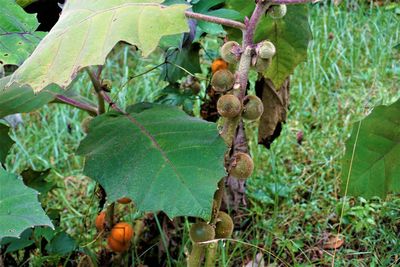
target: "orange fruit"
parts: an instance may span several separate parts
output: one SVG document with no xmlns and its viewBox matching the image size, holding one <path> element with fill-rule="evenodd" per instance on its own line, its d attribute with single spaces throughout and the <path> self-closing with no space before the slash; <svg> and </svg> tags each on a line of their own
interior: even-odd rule
<svg viewBox="0 0 400 267">
<path fill-rule="evenodd" d="M 219 70 L 226 69 L 228 68 L 228 63 L 222 59 L 221 58 L 217 58 L 219 59 L 215 59 L 212 63 L 211 68 L 213 74 Z"/>
<path fill-rule="evenodd" d="M 127 250 L 128 250 L 129 246 L 130 246 L 130 242 L 121 243 L 112 238 L 111 234 L 107 239 L 107 242 L 108 246 L 112 251 L 117 252 L 123 252 Z"/>
<path fill-rule="evenodd" d="M 133 229 L 131 225 L 125 222 L 118 222 L 120 223 L 115 224 L 111 231 L 110 236 L 113 239 L 118 242 L 123 244 L 128 243 L 129 243 L 133 235 Z"/>
<path fill-rule="evenodd" d="M 101 212 L 100 212 L 97 216 L 95 220 L 95 225 L 97 230 L 100 231 L 104 230 L 104 226 L 106 215 L 107 214 L 103 211 Z"/>
<path fill-rule="evenodd" d="M 130 198 L 124 197 L 122 198 L 117 200 L 118 203 L 123 204 L 127 204 L 131 202 L 132 200 Z"/>
</svg>

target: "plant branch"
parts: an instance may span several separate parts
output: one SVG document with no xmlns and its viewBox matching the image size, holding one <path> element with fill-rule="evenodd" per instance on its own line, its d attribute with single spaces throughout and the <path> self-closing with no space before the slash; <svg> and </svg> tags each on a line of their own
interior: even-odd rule
<svg viewBox="0 0 400 267">
<path fill-rule="evenodd" d="M 100 68 L 96 76 L 90 69 L 86 69 L 89 76 L 94 87 L 95 91 L 97 94 L 99 107 L 98 114 L 102 114 L 105 113 L 105 107 L 104 100 L 101 94 L 99 93 L 103 91 L 102 85 L 99 78 L 101 71 L 101 69 Z"/>
<path fill-rule="evenodd" d="M 218 24 L 234 28 L 237 28 L 241 30 L 245 30 L 246 28 L 245 24 L 242 23 L 234 20 L 226 19 L 213 16 L 206 15 L 189 11 L 186 11 L 185 13 L 186 17 L 209 22 Z"/>
<path fill-rule="evenodd" d="M 79 101 L 68 97 L 63 95 L 58 94 L 57 93 L 55 102 L 56 101 L 72 106 L 88 112 L 91 115 L 96 115 L 98 114 L 98 110 L 96 107 L 89 104 L 85 103 Z"/>
<path fill-rule="evenodd" d="M 312 3 L 315 1 L 311 0 L 273 0 L 271 1 L 270 2 L 270 3 L 275 5 L 280 4 L 297 4 Z"/>
</svg>

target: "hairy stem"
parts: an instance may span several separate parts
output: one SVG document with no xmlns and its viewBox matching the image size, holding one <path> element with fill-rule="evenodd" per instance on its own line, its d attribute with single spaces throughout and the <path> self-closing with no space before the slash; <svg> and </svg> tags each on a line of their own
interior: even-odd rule
<svg viewBox="0 0 400 267">
<path fill-rule="evenodd" d="M 55 102 L 58 102 L 66 104 L 80 109 L 86 111 L 91 115 L 96 115 L 98 114 L 98 110 L 96 107 L 86 103 L 81 102 L 77 100 L 70 98 L 66 96 L 57 94 Z"/>
<path fill-rule="evenodd" d="M 186 11 L 185 13 L 186 17 L 209 22 L 218 24 L 234 28 L 237 28 L 242 30 L 246 29 L 246 28 L 245 24 L 242 23 L 234 20 L 226 19 L 213 16 L 206 15 L 189 11 Z"/>
<path fill-rule="evenodd" d="M 205 258 L 205 267 L 212 267 L 216 266 L 217 253 L 218 245 L 218 241 L 206 245 L 208 246 L 207 247 Z"/>
<path fill-rule="evenodd" d="M 188 258 L 187 266 L 190 267 L 197 267 L 201 266 L 201 261 L 204 250 L 204 245 L 193 242 L 193 246 L 190 254 Z"/>
</svg>

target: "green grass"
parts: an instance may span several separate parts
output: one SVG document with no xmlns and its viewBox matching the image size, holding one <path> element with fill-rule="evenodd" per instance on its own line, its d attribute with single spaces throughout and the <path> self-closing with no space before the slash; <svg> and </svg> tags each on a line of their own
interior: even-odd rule
<svg viewBox="0 0 400 267">
<path fill-rule="evenodd" d="M 256 170 L 247 187 L 249 208 L 246 212 L 250 225 L 244 232 L 236 231 L 233 238 L 237 240 L 220 243 L 219 266 L 239 266 L 259 253 L 265 253 L 266 262 L 284 266 L 330 266 L 334 261 L 335 266 L 397 266 L 399 259 L 400 200 L 398 196 L 391 196 L 384 200 L 378 199 L 368 200 L 339 197 L 340 161 L 344 151 L 344 144 L 350 133 L 351 123 L 365 116 L 376 105 L 393 103 L 399 96 L 400 72 L 399 54 L 393 48 L 400 40 L 400 23 L 393 10 L 371 9 L 348 10 L 331 7 L 315 7 L 311 8 L 310 21 L 314 39 L 309 48 L 308 62 L 296 69 L 291 82 L 291 104 L 287 122 L 279 139 L 275 141 L 270 150 L 256 145 L 256 126 L 252 123 L 247 129 L 250 147 L 256 163 Z M 94 241 L 96 234 L 93 224 L 97 211 L 96 206 L 95 183 L 81 174 L 83 159 L 73 154 L 84 136 L 79 124 L 86 115 L 82 112 L 62 105 L 51 105 L 33 113 L 25 114 L 26 127 L 20 127 L 12 134 L 16 143 L 7 162 L 9 169 L 17 172 L 31 166 L 37 169 L 53 168 L 49 178 L 60 187 L 43 200 L 45 207 L 62 209 L 60 226 L 89 248 L 99 248 L 99 243 Z M 151 72 L 126 84 L 128 77 L 143 72 L 159 62 L 159 58 L 142 60 L 137 53 L 128 48 L 116 49 L 106 66 L 105 76 L 113 81 L 115 87 L 121 89 L 112 93 L 112 97 L 122 106 L 141 101 L 152 101 L 165 83 L 158 81 L 159 71 Z M 329 234 L 336 234 L 340 226 L 345 243 L 337 251 L 321 249 Z M 91 96 L 90 85 L 84 74 L 75 84 L 86 96 Z M 300 130 L 305 134 L 302 146 L 297 144 L 296 135 Z M 138 216 L 131 208 L 125 208 L 131 221 Z M 184 262 L 186 248 L 182 246 L 178 262 Z M 182 244 L 190 244 L 186 234 Z M 151 91 L 146 88 L 158 88 Z"/>
</svg>

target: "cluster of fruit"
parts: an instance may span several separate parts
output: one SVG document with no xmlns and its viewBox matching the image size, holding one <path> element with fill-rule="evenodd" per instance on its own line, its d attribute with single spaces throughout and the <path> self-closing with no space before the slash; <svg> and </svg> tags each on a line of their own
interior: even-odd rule
<svg viewBox="0 0 400 267">
<path fill-rule="evenodd" d="M 107 239 L 107 244 L 110 250 L 117 252 L 124 252 L 128 250 L 131 244 L 131 242 L 134 232 L 132 227 L 129 223 L 125 222 L 118 222 L 113 226 L 109 232 Z M 106 219 L 106 212 L 102 210 L 97 216 L 95 222 L 96 229 L 100 232 L 105 231 Z M 118 203 L 123 204 L 127 204 L 132 201 L 128 198 L 125 197 L 118 200 Z"/>
</svg>

